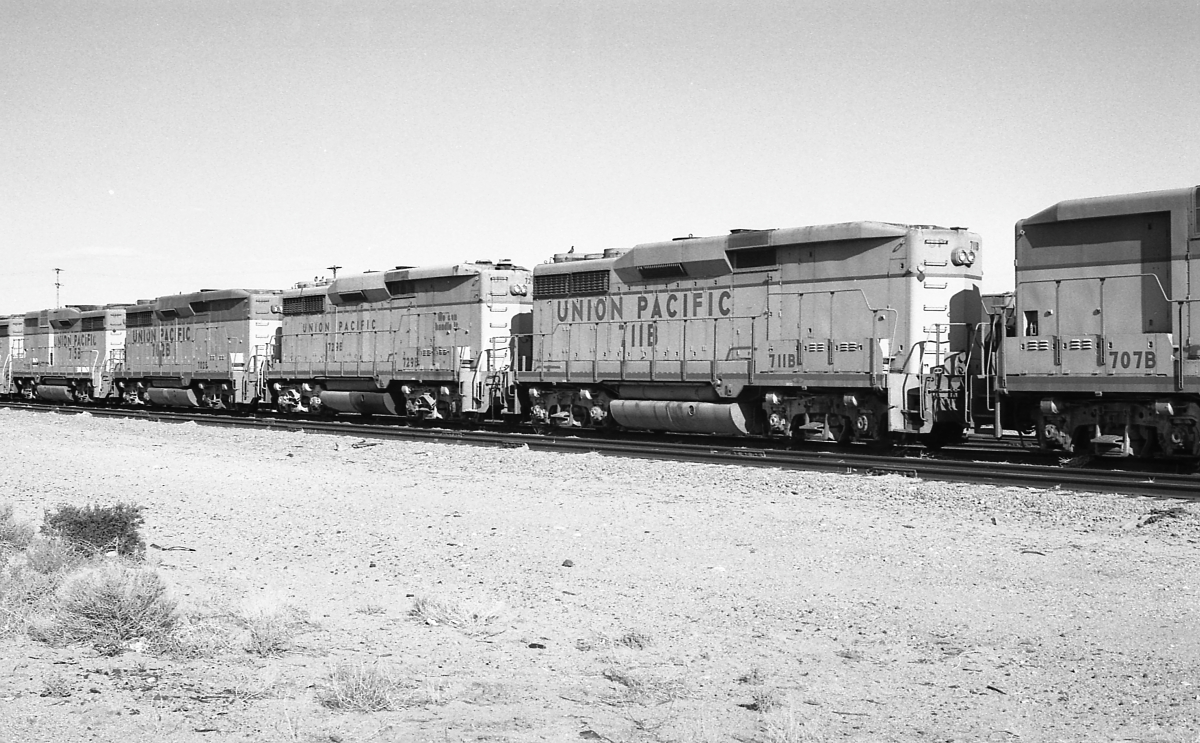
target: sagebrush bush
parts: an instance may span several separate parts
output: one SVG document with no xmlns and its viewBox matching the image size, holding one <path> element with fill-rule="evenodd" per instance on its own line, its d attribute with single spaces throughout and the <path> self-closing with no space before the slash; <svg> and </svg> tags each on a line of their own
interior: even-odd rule
<svg viewBox="0 0 1200 743">
<path fill-rule="evenodd" d="M 122 556 L 136 555 L 144 551 L 145 545 L 140 534 L 140 528 L 144 522 L 142 514 L 143 507 L 131 504 L 118 503 L 111 506 L 90 505 L 81 507 L 62 504 L 55 512 L 46 511 L 42 528 L 43 533 L 60 537 L 80 546 L 103 552 L 114 550 Z"/>
<path fill-rule="evenodd" d="M 93 567 L 87 567 L 67 577 L 56 594 L 51 621 L 45 632 L 49 641 L 62 642 L 120 643 L 142 638 L 150 645 L 159 647 L 169 643 L 171 633 L 179 621 L 176 602 L 168 593 L 166 585 L 155 571 L 118 562 L 112 562 Z"/>
</svg>

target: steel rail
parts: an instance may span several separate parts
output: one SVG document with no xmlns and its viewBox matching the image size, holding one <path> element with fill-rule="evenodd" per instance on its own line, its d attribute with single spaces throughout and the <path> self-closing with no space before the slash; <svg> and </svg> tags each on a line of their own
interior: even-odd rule
<svg viewBox="0 0 1200 743">
<path fill-rule="evenodd" d="M 3 407 L 71 414 L 88 413 L 95 416 L 132 418 L 165 422 L 194 422 L 201 425 L 296 431 L 368 438 L 514 448 L 563 453 L 595 453 L 608 456 L 869 475 L 894 475 L 927 480 L 1088 492 L 1103 492 L 1163 498 L 1200 500 L 1200 475 L 1070 467 L 979 460 L 969 446 L 944 456 L 847 452 L 843 449 L 808 450 L 765 446 L 765 442 L 730 444 L 728 439 L 675 441 L 641 438 L 634 440 L 604 437 L 551 436 L 527 432 L 518 433 L 297 418 L 270 416 L 221 415 L 205 412 L 47 405 L 0 402 Z"/>
</svg>

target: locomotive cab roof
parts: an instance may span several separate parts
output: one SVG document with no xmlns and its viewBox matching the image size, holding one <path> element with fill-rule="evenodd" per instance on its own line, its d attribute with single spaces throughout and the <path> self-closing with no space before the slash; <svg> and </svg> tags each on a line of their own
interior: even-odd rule
<svg viewBox="0 0 1200 743">
<path fill-rule="evenodd" d="M 1193 211 L 1200 208 L 1200 186 L 1194 187 L 1114 195 L 1062 201 L 1022 220 L 1018 224 L 1039 224 L 1123 215 L 1133 213 L 1169 211 L 1190 200 Z"/>
</svg>

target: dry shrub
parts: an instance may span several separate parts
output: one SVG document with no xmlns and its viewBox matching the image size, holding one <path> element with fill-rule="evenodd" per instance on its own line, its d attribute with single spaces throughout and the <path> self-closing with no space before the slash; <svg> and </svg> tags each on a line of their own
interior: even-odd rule
<svg viewBox="0 0 1200 743">
<path fill-rule="evenodd" d="M 29 524 L 17 522 L 13 514 L 13 507 L 10 503 L 0 504 L 0 550 L 14 549 L 19 550 L 24 549 L 32 539 L 35 532 L 34 527 Z"/>
<path fill-rule="evenodd" d="M 80 565 L 85 560 L 62 540 L 34 536 L 22 552 L 6 554 L 0 566 L 0 633 L 9 634 L 27 631 L 40 623 L 39 617 L 47 611 L 66 574 Z"/>
<path fill-rule="evenodd" d="M 325 683 L 318 691 L 318 699 L 322 705 L 334 709 L 365 712 L 390 711 L 405 705 L 404 693 L 410 686 L 397 679 L 390 671 L 375 664 L 340 665 L 331 671 Z"/>
<path fill-rule="evenodd" d="M 437 597 L 419 596 L 414 599 L 414 606 L 410 614 L 429 625 L 444 625 L 453 627 L 470 636 L 485 636 L 499 634 L 504 629 L 493 626 L 503 618 L 503 604 L 498 603 L 487 609 L 469 605 L 463 602 Z"/>
<path fill-rule="evenodd" d="M 73 570 L 85 563 L 87 559 L 72 543 L 59 537 L 43 537 L 34 538 L 26 548 L 24 554 L 26 564 L 30 570 L 45 575 L 60 575 Z"/>
<path fill-rule="evenodd" d="M 168 595 L 167 587 L 155 572 L 120 562 L 111 562 L 82 569 L 68 576 L 56 593 L 51 621 L 42 631 L 44 640 L 59 643 L 81 642 L 119 644 L 134 640 L 143 640 L 151 647 L 170 646 L 172 632 L 179 623 L 175 600 Z"/>
</svg>

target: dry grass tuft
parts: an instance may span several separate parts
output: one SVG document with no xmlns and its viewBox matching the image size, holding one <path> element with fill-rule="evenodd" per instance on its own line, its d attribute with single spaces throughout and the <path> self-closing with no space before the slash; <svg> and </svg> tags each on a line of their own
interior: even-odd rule
<svg viewBox="0 0 1200 743">
<path fill-rule="evenodd" d="M 597 634 L 591 639 L 578 639 L 575 644 L 577 649 L 583 651 L 604 650 L 616 648 L 624 648 L 636 650 L 645 650 L 653 644 L 653 639 L 649 634 L 636 630 L 628 630 L 616 635 Z"/>
<path fill-rule="evenodd" d="M 286 604 L 268 603 L 247 607 L 243 612 L 241 618 L 246 631 L 244 647 L 247 652 L 263 657 L 275 657 L 281 655 L 291 647 L 293 639 L 307 622 L 307 614 L 302 609 Z"/>
<path fill-rule="evenodd" d="M 342 665 L 332 670 L 324 685 L 318 690 L 318 702 L 331 709 L 366 712 L 389 711 L 403 706 L 405 701 L 404 692 L 410 687 L 399 680 L 388 670 L 376 665 L 359 664 L 355 665 Z"/>
<path fill-rule="evenodd" d="M 771 687 L 763 686 L 757 686 L 751 693 L 751 709 L 763 713 L 769 713 L 780 709 L 783 705 L 783 701 L 779 694 L 778 690 Z"/>
<path fill-rule="evenodd" d="M 84 568 L 68 576 L 58 590 L 52 603 L 53 614 L 48 624 L 38 629 L 39 639 L 56 643 L 85 642 L 107 644 L 119 644 L 140 640 L 150 647 L 169 645 L 172 632 L 178 624 L 175 600 L 168 595 L 167 587 L 155 572 L 120 562 L 111 562 Z"/>
<path fill-rule="evenodd" d="M 649 647 L 652 643 L 652 639 L 650 635 L 636 630 L 630 630 L 615 638 L 614 644 L 636 650 L 643 650 Z"/>
<path fill-rule="evenodd" d="M 56 672 L 50 674 L 43 679 L 42 686 L 39 696 L 44 697 L 50 697 L 63 698 L 71 696 L 73 689 L 73 685 L 70 679 L 67 675 L 60 672 Z"/>
<path fill-rule="evenodd" d="M 366 604 L 356 610 L 356 613 L 372 616 L 385 614 L 387 610 L 383 606 L 376 604 Z"/>
<path fill-rule="evenodd" d="M 751 668 L 748 672 L 737 678 L 738 683 L 750 685 L 761 685 L 766 682 L 767 674 L 760 668 L 756 666 Z"/>
<path fill-rule="evenodd" d="M 678 679 L 666 679 L 647 674 L 637 673 L 610 665 L 600 673 L 606 679 L 622 687 L 621 694 L 606 701 L 612 705 L 649 704 L 661 704 L 681 698 L 686 692 L 686 685 Z"/>
<path fill-rule="evenodd" d="M 761 725 L 762 736 L 758 743 L 820 743 L 823 738 L 807 723 L 799 716 L 791 706 L 786 706 L 766 713 L 762 716 Z"/>
<path fill-rule="evenodd" d="M 414 599 L 414 607 L 409 614 L 429 625 L 442 625 L 454 627 L 468 636 L 488 636 L 498 634 L 504 629 L 495 626 L 503 617 L 504 604 L 498 603 L 487 609 L 468 605 L 462 602 L 438 597 L 419 596 Z"/>
<path fill-rule="evenodd" d="M 230 652 L 238 645 L 239 628 L 230 621 L 228 615 L 219 616 L 196 613 L 188 613 L 180 616 L 179 621 L 168 642 L 164 643 L 161 649 L 165 653 L 184 659 L 210 658 Z"/>
</svg>

